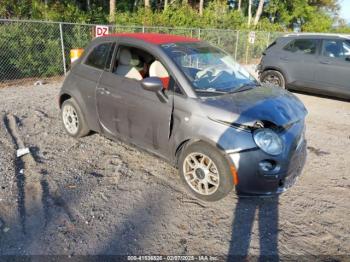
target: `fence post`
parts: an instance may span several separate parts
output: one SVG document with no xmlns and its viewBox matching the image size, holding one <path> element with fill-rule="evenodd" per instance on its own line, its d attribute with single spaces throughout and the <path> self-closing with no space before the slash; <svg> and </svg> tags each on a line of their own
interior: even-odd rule
<svg viewBox="0 0 350 262">
<path fill-rule="evenodd" d="M 65 54 L 64 45 L 63 36 L 62 23 L 59 23 L 60 35 L 61 44 L 62 54 L 62 60 L 63 64 L 64 74 L 65 75 L 67 74 L 66 63 Z"/>
<path fill-rule="evenodd" d="M 270 42 L 270 32 L 268 32 L 267 41 L 267 45 L 265 46 L 268 46 Z"/>
<path fill-rule="evenodd" d="M 142 29 L 142 33 L 145 33 L 145 26 L 143 24 Z"/>
<path fill-rule="evenodd" d="M 198 39 L 202 38 L 201 37 L 201 30 L 202 29 L 198 28 Z"/>
<path fill-rule="evenodd" d="M 236 42 L 235 51 L 234 58 L 236 62 L 237 60 L 237 53 L 238 49 L 239 37 L 239 30 L 237 30 L 236 35 Z"/>
</svg>

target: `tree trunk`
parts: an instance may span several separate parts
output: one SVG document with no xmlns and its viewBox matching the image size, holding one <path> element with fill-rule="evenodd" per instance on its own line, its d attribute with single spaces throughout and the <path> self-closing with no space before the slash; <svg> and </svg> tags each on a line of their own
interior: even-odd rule
<svg viewBox="0 0 350 262">
<path fill-rule="evenodd" d="M 110 0 L 109 2 L 110 8 L 110 12 L 109 17 L 110 23 L 115 23 L 115 14 L 116 4 L 116 0 Z"/>
<path fill-rule="evenodd" d="M 239 0 L 238 2 L 238 6 L 237 10 L 240 11 L 241 11 L 241 1 L 243 0 Z"/>
<path fill-rule="evenodd" d="M 199 13 L 201 17 L 203 14 L 204 4 L 204 0 L 200 0 L 199 7 Z"/>
<path fill-rule="evenodd" d="M 254 24 L 255 27 L 257 25 L 260 19 L 263 9 L 264 4 L 264 0 L 259 0 L 259 2 L 258 9 L 257 9 L 254 21 L 253 25 Z"/>
<path fill-rule="evenodd" d="M 248 28 L 250 27 L 252 16 L 252 0 L 249 0 L 248 11 Z"/>
<path fill-rule="evenodd" d="M 133 11 L 135 11 L 135 9 L 136 9 L 138 4 L 138 0 L 134 0 Z"/>
<path fill-rule="evenodd" d="M 86 0 L 86 9 L 89 10 L 90 10 L 90 6 L 91 6 L 90 0 Z"/>
<path fill-rule="evenodd" d="M 168 0 L 164 0 L 164 11 L 168 6 Z"/>
<path fill-rule="evenodd" d="M 150 0 L 144 0 L 144 4 L 145 8 L 150 8 Z"/>
</svg>

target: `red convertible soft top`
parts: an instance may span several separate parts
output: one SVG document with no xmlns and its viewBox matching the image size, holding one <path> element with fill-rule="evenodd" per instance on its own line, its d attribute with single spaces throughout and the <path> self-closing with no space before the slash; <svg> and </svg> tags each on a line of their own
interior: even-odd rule
<svg viewBox="0 0 350 262">
<path fill-rule="evenodd" d="M 166 34 L 148 33 L 116 33 L 118 34 L 114 34 L 104 35 L 107 37 L 111 36 L 122 37 L 134 38 L 140 40 L 150 43 L 155 44 L 164 44 L 168 43 L 185 42 L 197 42 L 201 41 L 199 39 L 187 37 L 183 36 Z"/>
</svg>

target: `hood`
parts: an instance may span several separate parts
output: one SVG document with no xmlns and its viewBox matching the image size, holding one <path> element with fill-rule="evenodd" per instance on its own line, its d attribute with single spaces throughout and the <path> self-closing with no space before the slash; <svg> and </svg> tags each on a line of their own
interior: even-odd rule
<svg viewBox="0 0 350 262">
<path fill-rule="evenodd" d="M 303 104 L 296 96 L 289 92 L 280 88 L 262 87 L 258 87 L 244 91 L 215 97 L 203 98 L 202 104 L 206 107 L 211 107 L 204 109 L 207 116 L 212 119 L 232 124 L 234 123 L 242 125 L 253 126 L 258 121 L 268 121 L 278 126 L 285 126 L 305 118 L 307 111 Z"/>
</svg>

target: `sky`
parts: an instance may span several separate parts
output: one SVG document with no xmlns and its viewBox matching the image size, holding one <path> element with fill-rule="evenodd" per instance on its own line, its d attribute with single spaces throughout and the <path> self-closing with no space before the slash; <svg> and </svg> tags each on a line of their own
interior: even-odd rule
<svg viewBox="0 0 350 262">
<path fill-rule="evenodd" d="M 346 20 L 350 23 L 350 0 L 341 0 L 339 1 L 340 3 L 341 9 L 340 16 Z"/>
</svg>

